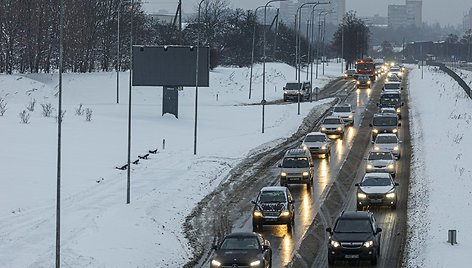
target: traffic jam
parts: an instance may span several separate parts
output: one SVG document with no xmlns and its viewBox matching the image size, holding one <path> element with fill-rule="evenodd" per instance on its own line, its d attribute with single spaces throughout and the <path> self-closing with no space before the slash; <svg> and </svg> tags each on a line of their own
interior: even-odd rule
<svg viewBox="0 0 472 268">
<path fill-rule="evenodd" d="M 292 147 L 283 152 L 283 156 L 273 168 L 276 179 L 270 184 L 262 187 L 252 200 L 249 223 L 226 235 L 213 244 L 209 264 L 211 268 L 224 267 L 276 267 L 288 265 L 287 257 L 279 256 L 283 250 L 285 241 L 301 238 L 303 234 L 297 234 L 297 224 L 307 225 L 316 215 L 305 215 L 318 213 L 322 197 L 312 198 L 318 208 L 309 208 L 303 196 L 316 192 L 320 197 L 333 181 L 320 184 L 320 180 L 334 174 L 327 174 L 326 169 L 335 162 L 338 169 L 346 160 L 346 150 L 353 148 L 354 136 L 360 134 L 361 121 L 365 113 L 372 113 L 372 118 L 368 124 L 370 141 L 357 172 L 362 174 L 361 179 L 356 181 L 354 195 L 345 198 L 355 200 L 355 209 L 344 209 L 326 229 L 327 241 L 323 257 L 329 265 L 356 262 L 378 265 L 381 258 L 382 225 L 375 215 L 382 211 L 395 213 L 399 200 L 397 189 L 401 183 L 399 179 L 400 161 L 402 154 L 402 114 L 406 113 L 403 107 L 402 90 L 404 89 L 406 72 L 405 68 L 392 62 L 377 64 L 371 59 L 363 59 L 356 61 L 356 70 L 347 70 L 342 78 L 350 88 L 353 96 L 352 100 L 339 98 L 337 102 L 320 121 L 317 128 L 307 134 Z M 305 83 L 289 83 L 283 97 L 284 102 L 292 100 L 310 100 L 311 86 Z M 376 110 L 368 110 L 366 105 L 370 102 L 375 103 Z M 303 95 L 295 97 L 287 95 L 294 93 Z M 289 249 L 288 255 L 293 254 L 293 249 Z M 301 221 L 296 217 L 307 217 Z M 370 98 L 375 95 L 380 97 L 374 99 Z M 366 97 L 361 101 L 362 93 Z"/>
</svg>

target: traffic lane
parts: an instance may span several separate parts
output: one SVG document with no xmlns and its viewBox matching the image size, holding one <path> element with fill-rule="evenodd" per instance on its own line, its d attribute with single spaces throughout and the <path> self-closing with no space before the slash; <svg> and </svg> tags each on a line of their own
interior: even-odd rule
<svg viewBox="0 0 472 268">
<path fill-rule="evenodd" d="M 354 117 L 355 123 L 354 127 L 348 127 L 348 131 L 343 140 L 337 139 L 333 141 L 330 158 L 315 158 L 314 187 L 310 190 L 304 185 L 290 185 L 289 187 L 295 201 L 295 222 L 293 230 L 289 233 L 287 227 L 284 225 L 264 226 L 262 233 L 271 243 L 273 252 L 273 267 L 282 267 L 289 263 L 298 244 L 315 217 L 324 192 L 326 188 L 336 176 L 350 149 L 354 138 L 362 118 L 366 106 L 369 100 L 370 90 L 362 90 L 358 91 L 353 91 L 347 98 L 345 102 L 351 104 L 355 109 Z M 245 212 L 241 219 L 233 224 L 233 231 L 245 231 L 252 230 L 252 219 L 251 210 Z M 277 166 L 273 166 L 265 178 L 269 185 L 279 185 L 278 177 L 280 170 Z"/>
</svg>

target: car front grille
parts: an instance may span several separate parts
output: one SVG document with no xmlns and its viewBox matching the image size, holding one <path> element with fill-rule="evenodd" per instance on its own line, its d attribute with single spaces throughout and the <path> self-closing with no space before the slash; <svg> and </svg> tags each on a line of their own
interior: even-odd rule
<svg viewBox="0 0 472 268">
<path fill-rule="evenodd" d="M 363 242 L 341 242 L 341 246 L 345 249 L 358 249 L 362 247 Z"/>
<path fill-rule="evenodd" d="M 274 217 L 278 217 L 280 213 L 277 211 L 264 211 L 263 214 L 265 216 Z"/>
</svg>

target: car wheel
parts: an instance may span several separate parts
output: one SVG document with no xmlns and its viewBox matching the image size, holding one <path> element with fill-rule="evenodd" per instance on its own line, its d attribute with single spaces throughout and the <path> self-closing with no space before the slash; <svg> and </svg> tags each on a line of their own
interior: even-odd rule
<svg viewBox="0 0 472 268">
<path fill-rule="evenodd" d="M 363 210 L 363 206 L 361 205 L 357 205 L 357 211 L 362 211 Z"/>
<path fill-rule="evenodd" d="M 253 230 L 252 228 L 253 232 L 257 232 L 258 230 L 258 225 L 253 223 Z"/>
<path fill-rule="evenodd" d="M 391 205 L 391 209 L 394 210 L 396 210 L 397 206 L 396 201 L 395 203 Z"/>
</svg>

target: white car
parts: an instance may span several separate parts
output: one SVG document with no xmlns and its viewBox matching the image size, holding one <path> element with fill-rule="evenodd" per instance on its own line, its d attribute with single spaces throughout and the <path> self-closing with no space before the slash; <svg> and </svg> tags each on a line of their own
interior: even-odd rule
<svg viewBox="0 0 472 268">
<path fill-rule="evenodd" d="M 401 83 L 402 82 L 396 81 L 389 81 L 384 83 L 383 91 L 395 91 L 402 90 Z"/>
<path fill-rule="evenodd" d="M 366 159 L 367 160 L 366 167 L 366 173 L 379 172 L 390 173 L 394 178 L 396 175 L 396 160 L 392 153 L 388 150 L 380 150 L 378 151 L 370 151 Z"/>
<path fill-rule="evenodd" d="M 363 207 L 369 205 L 369 206 L 376 205 L 384 205 L 389 206 L 393 209 L 396 209 L 397 203 L 397 197 L 396 188 L 399 184 L 393 181 L 392 176 L 388 173 L 366 173 L 360 183 L 354 184 L 358 187 L 357 194 L 357 210 L 362 210 Z"/>
<path fill-rule="evenodd" d="M 333 116 L 327 116 L 323 121 L 320 127 L 322 133 L 324 133 L 328 135 L 336 135 L 340 137 L 342 139 L 344 136 L 345 128 L 345 124 L 342 118 Z"/>
<path fill-rule="evenodd" d="M 375 139 L 373 146 L 374 151 L 386 151 L 384 150 L 390 151 L 398 160 L 400 157 L 400 146 L 401 142 L 396 135 L 397 134 L 390 133 L 387 133 L 383 134 L 378 134 L 376 138 Z"/>
<path fill-rule="evenodd" d="M 338 104 L 333 107 L 333 110 L 331 115 L 333 116 L 342 118 L 345 124 L 354 125 L 354 112 L 350 104 Z"/>
<path fill-rule="evenodd" d="M 331 153 L 331 141 L 326 134 L 319 132 L 310 132 L 312 133 L 308 133 L 302 141 L 301 147 L 306 150 L 309 150 L 312 155 L 317 154 L 322 154 L 328 157 Z"/>
</svg>

